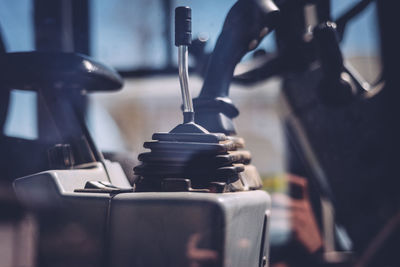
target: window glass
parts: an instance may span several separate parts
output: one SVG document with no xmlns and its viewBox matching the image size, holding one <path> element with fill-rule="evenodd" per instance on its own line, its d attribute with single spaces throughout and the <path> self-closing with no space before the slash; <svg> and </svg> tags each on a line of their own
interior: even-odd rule
<svg viewBox="0 0 400 267">
<path fill-rule="evenodd" d="M 91 49 L 93 56 L 102 62 L 109 64 L 120 70 L 155 69 L 165 68 L 170 63 L 177 66 L 177 54 L 174 44 L 174 10 L 176 6 L 188 5 L 187 1 L 180 0 L 166 1 L 155 0 L 141 1 L 120 0 L 110 1 L 99 0 L 91 2 Z M 189 3 L 192 10 L 192 34 L 194 39 L 200 36 L 207 38 L 206 52 L 210 53 L 213 49 L 218 36 L 221 30 L 225 17 L 235 0 L 223 0 L 217 1 L 205 0 L 203 1 L 193 1 Z M 274 46 L 273 37 L 268 37 L 262 42 L 261 47 L 267 47 L 270 51 Z M 164 22 L 169 18 L 170 35 L 167 39 L 168 32 Z M 170 2 L 170 15 L 166 15 L 165 7 L 167 2 Z"/>
<path fill-rule="evenodd" d="M 138 1 L 126 0 L 121 0 L 107 1 L 102 0 L 98 1 L 91 1 L 91 49 L 93 56 L 102 62 L 109 64 L 119 69 L 162 68 L 166 63 L 166 53 L 164 43 L 164 30 L 163 26 L 164 18 L 161 1 L 155 0 Z"/>
<path fill-rule="evenodd" d="M 8 52 L 21 51 L 34 50 L 33 22 L 32 11 L 32 1 L 28 0 L 20 0 L 16 1 L 0 1 L 0 18 L 1 32 Z"/>
<path fill-rule="evenodd" d="M 372 2 L 365 10 L 352 20 L 347 25 L 343 40 L 341 44 L 342 51 L 345 57 L 368 82 L 375 82 L 379 77 L 381 70 L 379 38 L 377 14 L 377 10 L 376 3 Z M 359 1 L 350 0 L 334 0 L 332 3 L 332 8 L 333 18 L 336 19 Z"/>
<path fill-rule="evenodd" d="M 10 96 L 10 102 L 9 106 L 7 119 L 4 128 L 4 134 L 8 136 L 15 137 L 26 139 L 33 140 L 38 138 L 37 117 L 37 96 L 36 92 L 30 91 L 12 90 Z"/>
</svg>

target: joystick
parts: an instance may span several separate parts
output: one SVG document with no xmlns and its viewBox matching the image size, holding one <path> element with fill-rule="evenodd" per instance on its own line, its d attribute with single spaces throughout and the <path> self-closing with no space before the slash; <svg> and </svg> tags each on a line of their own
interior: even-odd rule
<svg viewBox="0 0 400 267">
<path fill-rule="evenodd" d="M 176 7 L 175 12 L 175 44 L 178 48 L 179 77 L 183 103 L 183 123 L 178 125 L 168 133 L 155 133 L 152 137 L 153 141 L 144 142 L 144 147 L 152 151 L 139 154 L 140 165 L 134 168 L 134 173 L 141 177 L 136 184 L 136 191 L 192 191 L 215 192 L 240 191 L 259 188 L 261 184 L 259 181 L 250 183 L 243 180 L 241 174 L 245 170 L 244 165 L 249 164 L 251 157 L 249 152 L 237 150 L 243 147 L 243 139 L 230 137 L 222 133 L 212 133 L 194 122 L 194 113 L 192 100 L 190 96 L 188 77 L 188 47 L 191 43 L 191 9 L 187 7 Z"/>
</svg>

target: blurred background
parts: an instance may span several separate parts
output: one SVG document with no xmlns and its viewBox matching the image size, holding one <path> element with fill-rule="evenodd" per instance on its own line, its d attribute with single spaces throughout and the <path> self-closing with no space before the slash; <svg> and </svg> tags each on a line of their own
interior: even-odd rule
<svg viewBox="0 0 400 267">
<path fill-rule="evenodd" d="M 190 5 L 193 11 L 193 36 L 205 42 L 205 53 L 211 53 L 226 14 L 235 1 L 231 0 L 204 0 L 200 1 L 148 0 L 143 1 L 117 0 L 112 1 L 98 0 L 88 2 L 88 10 L 90 17 L 88 22 L 89 44 L 88 51 L 90 56 L 119 70 L 126 77 L 124 89 L 116 93 L 97 93 L 89 96 L 88 107 L 88 123 L 97 144 L 102 151 L 123 150 L 137 154 L 143 150 L 142 145 L 155 132 L 171 130 L 175 125 L 181 122 L 180 106 L 181 102 L 179 83 L 176 70 L 177 62 L 177 55 L 173 40 L 173 8 L 180 5 Z M 247 148 L 253 153 L 253 161 L 263 177 L 269 177 L 281 174 L 285 169 L 285 144 L 281 125 L 280 114 L 284 113 L 285 108 L 280 95 L 280 80 L 276 78 L 250 86 L 232 85 L 231 96 L 241 113 L 236 120 L 239 137 L 244 137 Z M 344 55 L 368 81 L 372 82 L 376 80 L 380 71 L 376 10 L 375 4 L 371 4 L 357 19 L 351 21 L 342 44 Z M 33 22 L 33 4 L 31 0 L 0 1 L 0 23 L 8 52 L 35 50 Z M 10 108 L 11 113 L 7 120 L 5 130 L 7 135 L 33 139 L 37 137 L 36 120 L 36 94 L 32 92 L 13 90 Z M 333 0 L 332 5 L 333 19 L 357 2 L 357 0 Z M 193 97 L 197 96 L 202 85 L 202 78 L 193 72 L 190 78 L 190 86 Z M 262 43 L 258 49 L 273 53 L 275 49 L 274 36 L 270 35 Z M 197 62 L 192 57 L 190 63 L 192 68 L 196 67 Z M 244 61 L 251 59 L 253 55 L 247 55 Z"/>
</svg>

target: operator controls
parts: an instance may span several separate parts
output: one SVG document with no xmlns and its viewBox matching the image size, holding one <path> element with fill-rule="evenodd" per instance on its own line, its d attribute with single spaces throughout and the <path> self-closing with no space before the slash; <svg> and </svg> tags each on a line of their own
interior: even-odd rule
<svg viewBox="0 0 400 267">
<path fill-rule="evenodd" d="M 243 139 L 236 137 L 231 137 L 221 133 L 212 133 L 194 122 L 193 104 L 190 95 L 188 77 L 188 46 L 192 41 L 188 39 L 191 34 L 191 9 L 187 7 L 177 7 L 175 11 L 175 43 L 178 48 L 178 62 L 179 76 L 183 105 L 183 122 L 168 133 L 155 133 L 152 137 L 153 141 L 144 142 L 144 147 L 151 150 L 139 155 L 140 165 L 134 168 L 134 173 L 140 177 L 136 184 L 136 191 L 180 191 L 213 192 L 220 193 L 256 189 L 260 188 L 261 184 L 258 179 L 249 178 L 244 174 L 245 166 L 250 164 L 251 156 L 249 152 L 240 150 L 244 145 Z"/>
<path fill-rule="evenodd" d="M 318 88 L 318 94 L 321 100 L 328 106 L 339 106 L 347 104 L 354 100 L 358 92 L 357 88 L 350 74 L 346 71 L 342 54 L 339 46 L 339 42 L 336 29 L 337 27 L 335 23 L 329 21 L 316 26 L 313 32 L 314 39 L 319 53 L 319 58 L 323 74 L 324 75 Z"/>
<path fill-rule="evenodd" d="M 229 97 L 229 89 L 233 76 L 235 68 L 245 54 L 257 47 L 264 37 L 274 30 L 278 22 L 280 13 L 279 9 L 272 0 L 238 0 L 230 10 L 224 22 L 222 30 L 217 40 L 213 53 L 212 53 L 200 95 L 194 101 L 194 107 L 196 112 L 195 121 L 210 131 L 215 132 L 220 132 L 231 135 L 236 133 L 235 126 L 233 120 L 239 113 Z"/>
</svg>

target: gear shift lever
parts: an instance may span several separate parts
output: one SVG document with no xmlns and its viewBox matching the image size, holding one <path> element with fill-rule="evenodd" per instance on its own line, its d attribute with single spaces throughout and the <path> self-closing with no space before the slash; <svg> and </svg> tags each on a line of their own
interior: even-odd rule
<svg viewBox="0 0 400 267">
<path fill-rule="evenodd" d="M 191 8 L 186 6 L 182 6 L 175 9 L 175 44 L 178 48 L 178 60 L 179 78 L 181 90 L 183 106 L 183 123 L 174 128 L 170 133 L 204 133 L 208 134 L 209 132 L 205 129 L 199 125 L 195 124 L 194 119 L 194 112 L 192 99 L 190 95 L 189 86 L 188 63 L 188 47 L 191 43 L 192 39 L 191 28 Z"/>
<path fill-rule="evenodd" d="M 189 82 L 188 71 L 188 47 L 191 43 L 191 36 L 192 38 L 191 29 L 191 9 L 188 7 L 177 7 L 175 10 L 175 44 L 178 48 L 178 59 L 179 77 L 181 89 L 183 103 L 183 107 L 184 123 L 194 122 L 194 112 L 192 100 L 190 94 L 188 82 Z"/>
<path fill-rule="evenodd" d="M 183 103 L 183 122 L 168 133 L 153 133 L 152 141 L 144 142 L 144 147 L 152 151 L 140 154 L 139 159 L 142 163 L 134 168 L 135 174 L 141 177 L 136 184 L 136 191 L 187 191 L 218 192 L 250 190 L 261 188 L 260 176 L 245 177 L 241 174 L 250 163 L 251 157 L 250 152 L 238 150 L 244 146 L 240 139 L 233 139 L 221 133 L 211 133 L 194 122 L 194 116 L 193 105 L 188 86 L 188 54 L 187 49 L 191 42 L 191 9 L 187 7 L 178 7 L 175 11 L 175 44 L 178 48 L 179 77 Z"/>
</svg>

